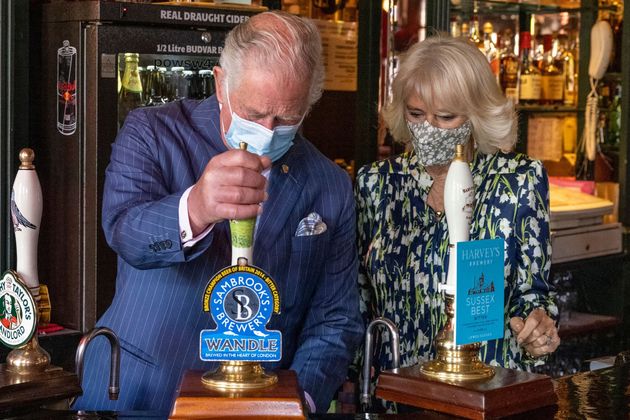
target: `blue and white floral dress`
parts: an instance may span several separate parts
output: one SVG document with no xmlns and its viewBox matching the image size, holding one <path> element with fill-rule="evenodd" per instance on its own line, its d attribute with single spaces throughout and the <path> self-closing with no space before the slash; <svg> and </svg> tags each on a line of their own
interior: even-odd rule
<svg viewBox="0 0 630 420">
<path fill-rule="evenodd" d="M 426 202 L 433 180 L 412 151 L 399 156 L 365 166 L 359 171 L 355 188 L 357 211 L 359 259 L 359 283 L 361 291 L 361 309 L 367 322 L 379 315 L 393 320 L 400 330 L 401 366 L 410 366 L 435 357 L 434 339 L 446 320 L 442 296 L 438 292 L 438 283 L 445 281 L 449 257 L 447 252 L 449 240 L 446 218 L 433 210 Z M 471 165 L 476 192 L 470 239 L 505 238 L 505 309 L 506 317 L 504 338 L 482 343 L 480 358 L 488 364 L 523 370 L 537 361 L 528 359 L 509 328 L 509 319 L 515 316 L 526 317 L 535 307 L 543 307 L 551 317 L 558 317 L 554 291 L 548 281 L 551 259 L 548 180 L 542 164 L 522 154 L 498 152 L 490 155 L 477 153 Z M 392 360 L 388 337 L 385 333 L 382 340 L 378 340 L 374 358 L 375 372 L 391 368 Z"/>
</svg>

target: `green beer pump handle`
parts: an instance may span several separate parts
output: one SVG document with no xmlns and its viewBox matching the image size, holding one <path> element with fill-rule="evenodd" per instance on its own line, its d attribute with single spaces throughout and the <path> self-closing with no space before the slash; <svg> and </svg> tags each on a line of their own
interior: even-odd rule
<svg viewBox="0 0 630 420">
<path fill-rule="evenodd" d="M 256 218 L 236 220 L 230 220 L 230 226 L 232 246 L 232 251 L 233 255 L 240 250 L 253 247 L 253 240 Z M 239 150 L 247 150 L 248 144 L 245 142 L 239 142 Z M 247 262 L 250 264 L 253 262 L 249 261 Z"/>
</svg>

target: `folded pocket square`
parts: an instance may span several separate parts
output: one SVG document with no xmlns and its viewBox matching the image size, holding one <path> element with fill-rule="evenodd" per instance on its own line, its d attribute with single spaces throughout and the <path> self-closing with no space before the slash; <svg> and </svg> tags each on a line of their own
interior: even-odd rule
<svg viewBox="0 0 630 420">
<path fill-rule="evenodd" d="M 327 226 L 318 213 L 312 212 L 308 216 L 301 220 L 296 231 L 295 236 L 297 237 L 302 236 L 306 236 L 319 235 L 327 230 Z"/>
</svg>

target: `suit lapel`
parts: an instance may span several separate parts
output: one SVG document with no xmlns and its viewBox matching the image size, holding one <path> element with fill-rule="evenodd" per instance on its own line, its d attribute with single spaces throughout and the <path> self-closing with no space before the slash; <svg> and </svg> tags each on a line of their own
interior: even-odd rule
<svg viewBox="0 0 630 420">
<path fill-rule="evenodd" d="M 270 245 L 277 241 L 287 223 L 288 218 L 298 202 L 307 180 L 307 176 L 303 162 L 305 154 L 302 138 L 296 138 L 295 144 L 283 158 L 273 164 L 268 188 L 269 198 L 264 204 L 263 213 L 259 217 L 254 250 L 254 261 L 259 261 L 256 252 L 267 252 Z"/>
</svg>

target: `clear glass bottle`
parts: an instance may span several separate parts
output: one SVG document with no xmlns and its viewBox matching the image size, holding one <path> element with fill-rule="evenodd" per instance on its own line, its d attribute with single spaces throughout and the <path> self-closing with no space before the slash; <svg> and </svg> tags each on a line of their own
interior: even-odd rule
<svg viewBox="0 0 630 420">
<path fill-rule="evenodd" d="M 129 112 L 134 109 L 144 105 L 142 83 L 138 71 L 139 53 L 125 53 L 125 66 L 124 73 L 118 98 L 118 121 L 119 129 L 123 124 L 125 119 Z"/>
</svg>

